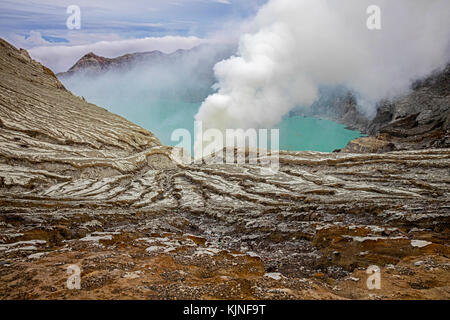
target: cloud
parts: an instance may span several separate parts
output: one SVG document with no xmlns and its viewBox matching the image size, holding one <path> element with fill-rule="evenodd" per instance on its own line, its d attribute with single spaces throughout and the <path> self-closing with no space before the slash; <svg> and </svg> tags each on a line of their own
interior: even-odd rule
<svg viewBox="0 0 450 320">
<path fill-rule="evenodd" d="M 41 46 L 28 50 L 31 56 L 53 70 L 55 73 L 66 71 L 79 59 L 88 52 L 94 52 L 95 54 L 111 58 L 123 55 L 128 53 L 152 51 L 157 50 L 168 53 L 181 49 L 190 49 L 207 41 L 197 37 L 166 36 L 164 37 L 150 37 L 139 39 L 133 39 L 109 41 L 102 41 L 91 44 L 74 46 L 50 45 L 52 46 Z"/>
<path fill-rule="evenodd" d="M 0 5 L 0 36 L 4 37 L 13 33 L 22 35 L 29 34 L 30 30 L 39 31 L 44 36 L 69 38 L 71 31 L 66 29 L 66 20 L 68 16 L 66 10 L 67 6 L 75 4 L 81 8 L 81 29 L 77 33 L 83 33 L 88 40 L 88 34 L 115 34 L 125 39 L 130 38 L 155 37 L 170 35 L 205 37 L 209 32 L 220 30 L 224 22 L 237 17 L 243 18 L 255 12 L 255 7 L 248 4 L 267 0 L 186 0 L 178 1 L 156 0 L 113 1 L 109 0 L 78 0 L 74 3 L 70 0 L 38 0 L 34 1 L 24 0 L 1 0 Z M 75 45 L 81 43 L 70 43 Z M 184 22 L 189 19 L 189 23 Z"/>
<path fill-rule="evenodd" d="M 235 128 L 270 128 L 277 124 L 294 106 L 307 106 L 314 102 L 320 85 L 345 85 L 358 93 L 360 105 L 368 115 L 374 115 L 376 102 L 384 98 L 392 97 L 408 90 L 411 80 L 422 77 L 450 61 L 450 2 L 446 0 L 377 0 L 382 10 L 382 30 L 372 31 L 366 27 L 367 14 L 366 9 L 373 1 L 362 0 L 332 1 L 322 0 L 270 0 L 249 24 L 249 32 L 241 37 L 238 51 L 235 56 L 219 63 L 215 66 L 217 92 L 205 100 L 195 118 L 203 122 L 205 127 L 222 129 Z"/>
<path fill-rule="evenodd" d="M 233 4 L 228 0 L 212 0 L 211 2 L 230 5 Z"/>
<path fill-rule="evenodd" d="M 40 32 L 36 31 L 31 31 L 29 35 L 25 36 L 21 36 L 19 35 L 13 34 L 6 39 L 13 43 L 14 43 L 14 45 L 25 48 L 40 46 L 50 45 L 51 43 L 43 38 Z"/>
</svg>

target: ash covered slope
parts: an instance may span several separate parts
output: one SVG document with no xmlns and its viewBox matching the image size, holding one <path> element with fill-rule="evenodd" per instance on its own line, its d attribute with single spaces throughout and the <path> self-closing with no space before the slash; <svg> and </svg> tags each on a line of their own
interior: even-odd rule
<svg viewBox="0 0 450 320">
<path fill-rule="evenodd" d="M 449 298 L 449 184 L 450 150 L 428 150 L 378 154 L 329 154 L 310 152 L 281 152 L 280 172 L 272 176 L 263 176 L 257 166 L 195 165 L 178 165 L 171 158 L 171 148 L 161 146 L 152 134 L 115 115 L 82 100 L 64 89 L 51 72 L 2 40 L 0 50 L 0 178 L 0 298 L 30 299 L 35 298 L 131 298 L 190 299 L 215 298 L 369 298 L 372 293 L 365 286 L 365 271 L 360 269 L 376 263 L 384 272 L 383 289 L 376 294 L 382 298 Z M 78 264 L 83 271 L 80 291 L 66 289 L 67 266 Z"/>
<path fill-rule="evenodd" d="M 54 177 L 54 171 L 61 174 L 57 179 L 67 179 L 72 176 L 80 176 L 80 171 L 94 177 L 102 176 L 102 171 L 114 170 L 118 172 L 125 169 L 126 162 L 135 162 L 136 155 L 160 146 L 159 140 L 151 133 L 116 115 L 89 103 L 67 91 L 49 69 L 30 59 L 26 51 L 19 51 L 4 41 L 0 39 L 0 114 L 1 146 L 0 151 L 2 162 L 0 174 L 3 186 L 16 185 L 31 186 L 47 177 Z"/>
</svg>

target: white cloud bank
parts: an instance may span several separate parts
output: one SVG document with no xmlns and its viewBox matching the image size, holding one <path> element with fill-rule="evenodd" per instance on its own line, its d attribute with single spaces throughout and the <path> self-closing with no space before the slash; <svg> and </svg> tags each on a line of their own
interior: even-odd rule
<svg viewBox="0 0 450 320">
<path fill-rule="evenodd" d="M 205 40 L 194 36 L 189 37 L 175 36 L 167 36 L 163 37 L 150 37 L 138 39 L 133 39 L 109 41 L 102 41 L 91 44 L 72 46 L 52 45 L 35 47 L 29 50 L 30 55 L 35 59 L 50 68 L 56 73 L 66 71 L 77 61 L 84 55 L 89 52 L 93 52 L 98 55 L 110 58 L 117 57 L 125 54 L 137 52 L 143 52 L 157 50 L 166 53 L 170 53 L 180 49 L 190 49 L 205 42 Z"/>
<path fill-rule="evenodd" d="M 450 0 L 375 0 L 382 9 L 382 31 L 367 30 L 366 22 L 369 16 L 365 11 L 374 1 L 361 0 L 332 1 L 324 0 L 270 0 L 259 12 L 250 25 L 252 31 L 242 36 L 237 55 L 215 65 L 218 92 L 205 99 L 195 119 L 203 122 L 205 127 L 222 129 L 235 128 L 269 128 L 278 123 L 289 110 L 298 105 L 310 105 L 316 98 L 319 85 L 345 84 L 360 94 L 360 102 L 369 114 L 374 114 L 374 105 L 378 100 L 395 95 L 408 89 L 411 80 L 422 77 L 450 60 Z"/>
</svg>

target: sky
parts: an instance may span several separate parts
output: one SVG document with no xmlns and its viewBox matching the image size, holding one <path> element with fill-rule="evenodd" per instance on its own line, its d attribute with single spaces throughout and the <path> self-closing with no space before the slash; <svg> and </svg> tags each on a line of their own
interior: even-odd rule
<svg viewBox="0 0 450 320">
<path fill-rule="evenodd" d="M 179 49 L 188 49 L 201 43 L 205 39 L 210 39 L 216 33 L 226 34 L 226 30 L 256 14 L 257 10 L 268 0 L 96 0 L 0 0 L 0 36 L 18 47 L 28 49 L 32 57 L 46 64 L 57 72 L 65 71 L 84 54 L 96 50 L 102 55 L 113 57 L 133 51 L 146 51 L 157 50 L 169 52 Z M 81 29 L 69 30 L 66 25 L 66 21 L 70 14 L 66 12 L 69 5 L 78 5 L 81 10 Z M 55 45 L 62 49 L 56 51 Z"/>
</svg>

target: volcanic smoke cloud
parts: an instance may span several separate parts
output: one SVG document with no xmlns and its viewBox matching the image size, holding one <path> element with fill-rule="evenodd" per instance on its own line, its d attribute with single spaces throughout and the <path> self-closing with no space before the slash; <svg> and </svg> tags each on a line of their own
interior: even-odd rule
<svg viewBox="0 0 450 320">
<path fill-rule="evenodd" d="M 270 0 L 249 24 L 249 31 L 241 37 L 238 51 L 236 55 L 215 65 L 216 92 L 204 101 L 195 119 L 203 122 L 205 127 L 222 129 L 243 128 L 269 128 L 279 123 L 284 115 L 295 106 L 309 106 L 317 98 L 318 86 L 343 84 L 357 93 L 360 107 L 369 117 L 374 115 L 376 102 L 384 98 L 389 98 L 407 91 L 412 81 L 425 76 L 450 61 L 450 0 L 347 0 L 343 1 L 329 0 Z M 370 15 L 366 12 L 369 5 L 378 5 L 381 9 L 382 30 L 368 30 L 366 23 Z"/>
</svg>

